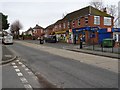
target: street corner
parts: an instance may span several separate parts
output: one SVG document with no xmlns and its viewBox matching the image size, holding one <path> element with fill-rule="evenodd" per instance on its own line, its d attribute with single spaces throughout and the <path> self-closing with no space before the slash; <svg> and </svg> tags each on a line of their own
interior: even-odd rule
<svg viewBox="0 0 120 90">
<path fill-rule="evenodd" d="M 10 52 L 12 51 L 10 50 L 4 45 L 2 45 L 1 50 L 1 58 L 2 56 L 0 64 L 6 64 L 16 59 L 17 57 L 14 53 Z"/>
</svg>

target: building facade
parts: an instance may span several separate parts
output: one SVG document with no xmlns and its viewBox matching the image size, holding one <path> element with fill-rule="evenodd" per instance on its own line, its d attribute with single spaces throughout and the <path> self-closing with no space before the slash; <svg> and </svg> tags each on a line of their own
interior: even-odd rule
<svg viewBox="0 0 120 90">
<path fill-rule="evenodd" d="M 88 43 L 92 43 L 94 39 L 94 43 L 98 43 L 98 34 L 97 29 L 100 28 L 112 28 L 114 26 L 113 23 L 114 17 L 110 16 L 106 11 L 101 11 L 92 7 L 93 6 L 90 6 L 83 8 L 79 10 L 72 12 L 66 15 L 63 19 L 59 20 L 55 23 L 54 22 L 54 26 L 52 30 L 50 30 L 52 34 L 54 32 L 57 37 L 58 38 L 63 41 L 70 43 L 79 43 L 81 39 L 81 37 L 84 41 L 84 42 Z M 47 29 L 49 30 L 48 27 Z"/>
<path fill-rule="evenodd" d="M 36 25 L 33 29 L 33 34 L 35 37 L 36 38 L 43 36 L 45 34 L 44 29 L 44 28 L 36 24 Z"/>
</svg>

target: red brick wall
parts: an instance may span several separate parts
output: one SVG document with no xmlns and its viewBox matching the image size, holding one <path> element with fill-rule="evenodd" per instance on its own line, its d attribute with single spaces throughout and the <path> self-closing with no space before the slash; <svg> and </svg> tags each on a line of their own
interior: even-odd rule
<svg viewBox="0 0 120 90">
<path fill-rule="evenodd" d="M 35 29 L 34 35 L 36 36 L 34 37 L 40 37 L 44 32 L 41 31 L 44 29 Z"/>
<path fill-rule="evenodd" d="M 100 19 L 100 25 L 95 25 L 94 22 L 94 16 L 89 16 L 89 21 L 88 25 L 92 27 L 97 26 L 101 27 L 102 28 L 112 28 L 113 26 L 113 17 L 112 20 L 112 25 L 110 26 L 105 26 L 104 23 L 104 17 L 101 16 Z"/>
</svg>

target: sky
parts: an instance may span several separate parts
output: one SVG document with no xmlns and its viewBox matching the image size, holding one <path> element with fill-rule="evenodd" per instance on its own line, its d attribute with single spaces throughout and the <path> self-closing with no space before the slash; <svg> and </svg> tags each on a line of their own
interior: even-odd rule
<svg viewBox="0 0 120 90">
<path fill-rule="evenodd" d="M 43 28 L 47 27 L 47 26 L 52 24 L 55 23 L 55 22 L 63 17 L 63 14 L 66 14 L 80 9 L 89 5 L 89 2 L 92 0 L 0 0 L 0 12 L 1 12 L 6 15 L 8 15 L 8 21 L 11 25 L 14 21 L 19 20 L 20 22 L 23 26 L 22 30 L 20 31 L 25 31 L 29 29 L 31 26 L 32 28 L 37 24 L 43 27 Z M 118 6 L 118 1 L 120 1 L 120 0 L 104 0 L 104 3 L 105 5 L 109 4 L 107 5 L 116 4 L 114 5 Z"/>
</svg>

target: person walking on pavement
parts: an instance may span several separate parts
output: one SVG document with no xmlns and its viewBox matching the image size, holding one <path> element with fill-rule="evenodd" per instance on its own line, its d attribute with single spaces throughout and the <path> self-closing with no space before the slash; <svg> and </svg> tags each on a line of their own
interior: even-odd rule
<svg viewBox="0 0 120 90">
<path fill-rule="evenodd" d="M 42 36 L 41 36 L 39 40 L 40 40 L 40 44 L 43 44 L 44 42 L 44 40 Z"/>
</svg>

